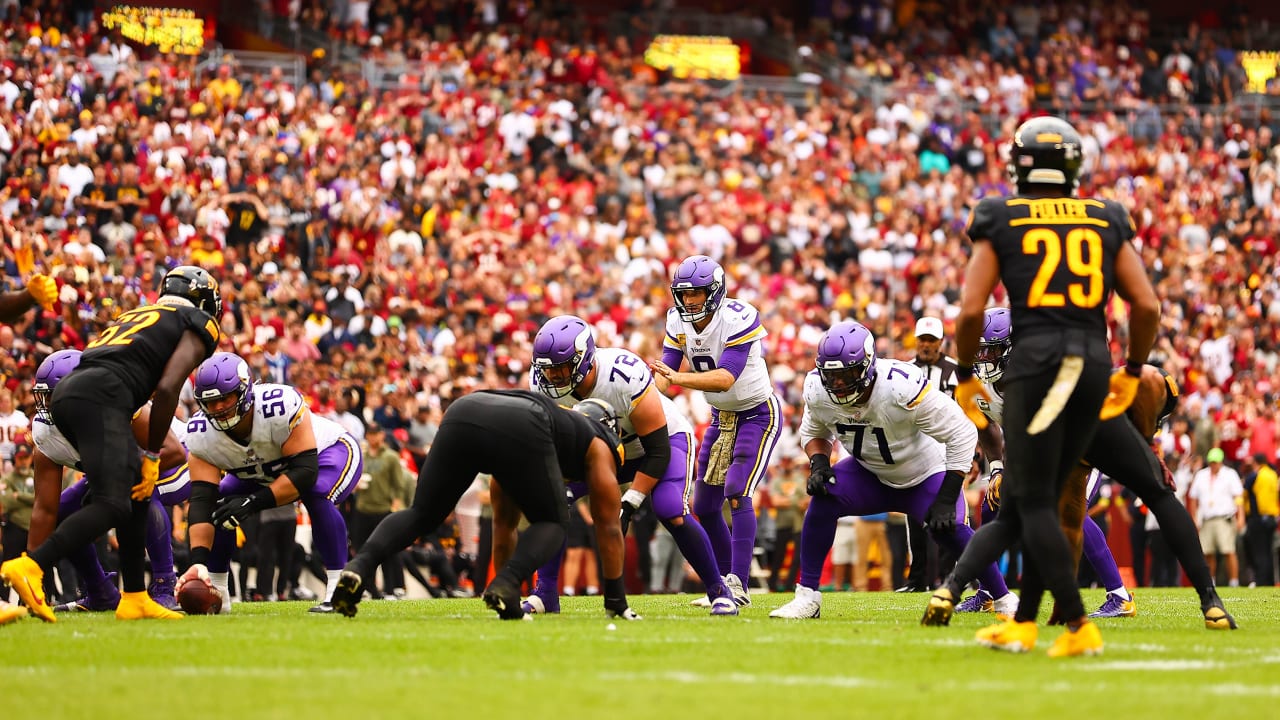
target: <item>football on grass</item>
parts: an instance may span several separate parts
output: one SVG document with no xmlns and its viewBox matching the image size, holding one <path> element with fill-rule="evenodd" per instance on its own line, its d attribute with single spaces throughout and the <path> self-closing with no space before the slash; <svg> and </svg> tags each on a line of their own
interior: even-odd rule
<svg viewBox="0 0 1280 720">
<path fill-rule="evenodd" d="M 188 581 L 178 592 L 176 598 L 183 611 L 190 615 L 217 614 L 222 609 L 223 598 L 219 591 L 206 583 L 199 580 Z"/>
</svg>

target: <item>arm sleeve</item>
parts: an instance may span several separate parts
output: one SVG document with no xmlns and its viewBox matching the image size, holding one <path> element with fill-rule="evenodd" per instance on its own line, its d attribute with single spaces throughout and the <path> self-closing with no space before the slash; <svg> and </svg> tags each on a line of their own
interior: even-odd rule
<svg viewBox="0 0 1280 720">
<path fill-rule="evenodd" d="M 934 392 L 926 395 L 914 411 L 917 426 L 926 434 L 945 445 L 946 457 L 946 469 L 967 473 L 971 466 L 978 439 L 977 429 L 955 402 L 941 393 Z"/>
<path fill-rule="evenodd" d="M 663 426 L 639 438 L 645 454 L 641 460 L 638 471 L 661 480 L 665 474 L 670 461 L 671 453 L 670 437 L 667 426 Z"/>
<path fill-rule="evenodd" d="M 732 346 L 725 349 L 721 355 L 719 361 L 719 368 L 724 369 L 730 372 L 736 380 L 745 368 L 749 356 L 750 344 L 744 345 Z"/>
<path fill-rule="evenodd" d="M 666 365 L 674 370 L 678 371 L 684 358 L 683 353 L 678 349 L 663 345 L 662 362 Z"/>
</svg>

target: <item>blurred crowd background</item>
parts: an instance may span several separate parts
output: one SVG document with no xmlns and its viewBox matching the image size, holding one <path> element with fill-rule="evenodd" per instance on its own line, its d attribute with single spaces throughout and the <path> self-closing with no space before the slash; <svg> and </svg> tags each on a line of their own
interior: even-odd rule
<svg viewBox="0 0 1280 720">
<path fill-rule="evenodd" d="M 1016 125 L 1034 112 L 1068 117 L 1086 140 L 1082 193 L 1116 199 L 1128 207 L 1138 227 L 1137 242 L 1163 300 L 1162 332 L 1152 361 L 1174 374 L 1184 395 L 1162 443 L 1168 466 L 1187 481 L 1215 446 L 1248 478 L 1254 457 L 1275 464 L 1280 287 L 1276 265 L 1280 163 L 1269 94 L 1250 93 L 1236 52 L 1264 29 L 1230 2 L 1189 24 L 1159 25 L 1136 3 L 822 1 L 803 11 L 745 9 L 725 15 L 801 45 L 803 58 L 823 58 L 829 73 L 800 98 L 732 83 L 681 80 L 646 66 L 641 55 L 668 5 L 644 0 L 605 20 L 564 3 L 541 0 L 262 0 L 252 8 L 263 32 L 314 32 L 402 72 L 393 87 L 346 68 L 322 48 L 300 57 L 302 75 L 240 65 L 233 53 L 211 59 L 143 50 L 100 26 L 89 1 L 0 2 L 0 223 L 6 284 L 18 288 L 33 271 L 53 274 L 61 287 L 59 306 L 0 329 L 0 457 L 11 469 L 33 407 L 30 389 L 36 365 L 54 349 L 82 346 L 122 311 L 152 301 L 166 267 L 197 263 L 222 278 L 224 348 L 244 355 L 260 379 L 297 385 L 316 413 L 336 418 L 361 439 L 376 424 L 411 475 L 450 400 L 477 387 L 527 386 L 531 339 L 544 319 L 564 312 L 592 322 L 598 342 L 658 358 L 672 264 L 697 252 L 720 260 L 730 276 L 730 293 L 761 308 L 771 371 L 791 422 L 762 507 L 762 566 L 785 565 L 804 505 L 804 457 L 796 437 L 803 377 L 820 334 L 837 318 L 855 317 L 876 332 L 882 356 L 912 359 L 918 318 L 940 318 L 949 342 L 966 252 L 962 229 L 976 198 L 1009 192 L 1004 147 Z M 484 488 L 477 483 L 475 506 L 446 556 L 478 556 Z M 887 551 L 862 552 L 883 588 L 898 584 Z M 710 411 L 697 392 L 678 399 L 701 430 Z M 645 587 L 672 589 L 652 576 L 648 539 L 641 537 Z M 1116 352 L 1123 349 L 1124 307 L 1112 306 Z"/>
</svg>

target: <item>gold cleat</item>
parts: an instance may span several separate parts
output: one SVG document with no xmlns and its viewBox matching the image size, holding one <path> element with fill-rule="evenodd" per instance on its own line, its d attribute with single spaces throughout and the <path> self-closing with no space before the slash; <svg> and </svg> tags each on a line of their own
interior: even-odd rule
<svg viewBox="0 0 1280 720">
<path fill-rule="evenodd" d="M 8 603 L 0 600 L 0 625 L 9 624 L 27 616 L 28 612 L 25 607 Z"/>
<path fill-rule="evenodd" d="M 1205 628 L 1215 630 L 1234 630 L 1238 628 L 1236 621 L 1224 608 L 1217 605 L 1212 605 L 1204 610 Z"/>
<path fill-rule="evenodd" d="M 1068 629 L 1058 637 L 1048 651 L 1048 656 L 1052 658 L 1067 657 L 1082 655 L 1088 656 L 1099 655 L 1103 652 L 1103 642 L 1100 631 L 1094 623 L 1086 621 L 1074 631 Z"/>
<path fill-rule="evenodd" d="M 19 557 L 8 561 L 0 565 L 0 577 L 18 592 L 20 598 L 30 612 L 46 622 L 56 622 L 52 608 L 46 603 L 43 587 L 43 569 L 25 553 Z"/>
<path fill-rule="evenodd" d="M 978 644 L 989 648 L 1011 652 L 1022 653 L 1029 652 L 1034 648 L 1038 635 L 1038 628 L 1033 621 L 1021 622 L 1010 619 L 1002 623 L 986 627 L 978 631 L 975 637 Z"/>
<path fill-rule="evenodd" d="M 184 618 L 182 614 L 168 609 L 155 602 L 144 590 L 137 592 L 123 592 L 119 603 L 116 609 L 116 618 L 122 620 L 155 619 L 164 619 L 168 620 Z"/>
<path fill-rule="evenodd" d="M 921 620 L 921 626 L 948 626 L 955 609 L 955 597 L 947 587 L 943 586 L 937 589 L 931 597 Z"/>
</svg>

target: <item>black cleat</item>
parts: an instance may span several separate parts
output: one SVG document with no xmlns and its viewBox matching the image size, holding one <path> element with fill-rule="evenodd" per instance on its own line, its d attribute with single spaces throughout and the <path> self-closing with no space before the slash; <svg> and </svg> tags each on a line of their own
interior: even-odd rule
<svg viewBox="0 0 1280 720">
<path fill-rule="evenodd" d="M 344 570 L 341 574 L 330 603 L 322 603 L 318 608 L 328 604 L 331 609 L 347 617 L 354 617 L 357 613 L 359 603 L 363 595 L 363 590 L 361 577 L 353 571 Z M 312 608 L 311 612 L 325 612 Z"/>
<path fill-rule="evenodd" d="M 500 618 L 506 620 L 520 620 L 524 618 L 525 614 L 521 606 L 521 597 L 518 589 L 503 580 L 495 579 L 485 590 L 482 597 L 486 605 L 491 609 L 497 612 Z"/>
<path fill-rule="evenodd" d="M 902 593 L 920 593 L 927 592 L 931 589 L 924 585 L 920 585 L 909 583 L 907 583 L 895 590 L 895 592 Z"/>
</svg>

